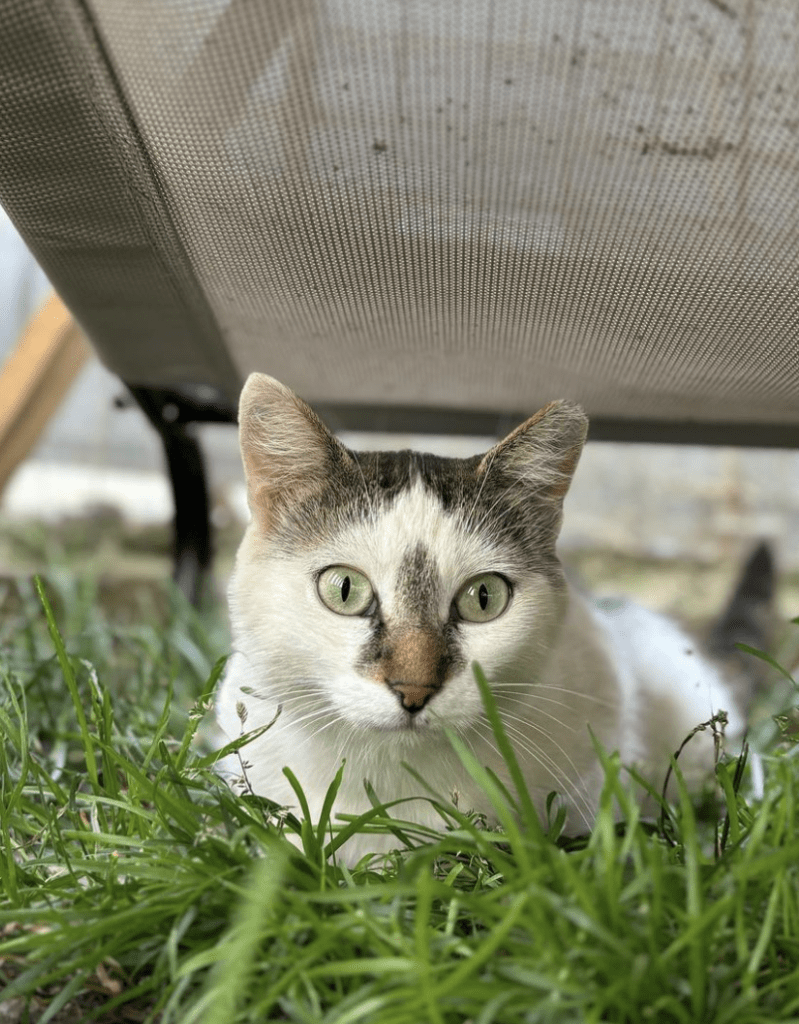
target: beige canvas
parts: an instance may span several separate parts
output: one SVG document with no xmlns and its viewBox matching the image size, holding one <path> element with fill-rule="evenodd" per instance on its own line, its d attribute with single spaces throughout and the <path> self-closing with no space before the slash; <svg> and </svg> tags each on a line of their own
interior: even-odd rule
<svg viewBox="0 0 799 1024">
<path fill-rule="evenodd" d="M 99 0 L 59 5 L 13 0 L 9 6 L 3 91 L 8 96 L 14 60 L 28 80 L 5 119 L 19 128 L 43 102 L 35 79 L 50 81 L 51 99 L 26 145 L 0 155 L 1 198 L 109 365 L 134 383 L 213 386 L 231 401 L 250 370 L 266 370 L 313 402 L 404 405 L 481 411 L 526 411 L 558 395 L 581 401 L 593 417 L 799 424 L 799 6 L 792 0 L 250 0 Z"/>
</svg>

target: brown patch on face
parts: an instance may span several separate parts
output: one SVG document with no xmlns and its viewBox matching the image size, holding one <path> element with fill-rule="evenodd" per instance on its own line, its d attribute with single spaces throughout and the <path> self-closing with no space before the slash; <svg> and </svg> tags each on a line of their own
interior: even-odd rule
<svg viewBox="0 0 799 1024">
<path fill-rule="evenodd" d="M 387 655 L 381 662 L 381 673 L 387 683 L 409 685 L 424 688 L 439 688 L 443 682 L 446 671 L 446 651 L 443 639 L 440 634 L 428 629 L 420 628 L 403 630 L 396 638 Z"/>
<path fill-rule="evenodd" d="M 449 648 L 444 633 L 428 626 L 404 626 L 395 631 L 386 630 L 380 638 L 372 655 L 362 661 L 362 666 L 375 681 L 385 684 L 395 693 L 405 709 L 412 713 L 421 709 L 434 694 L 440 690 L 453 668 L 460 663 Z"/>
</svg>

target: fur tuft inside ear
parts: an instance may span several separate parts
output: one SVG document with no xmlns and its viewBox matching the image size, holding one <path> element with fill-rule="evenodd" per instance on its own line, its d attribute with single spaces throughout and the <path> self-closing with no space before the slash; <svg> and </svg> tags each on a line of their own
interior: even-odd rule
<svg viewBox="0 0 799 1024">
<path fill-rule="evenodd" d="M 479 474 L 498 470 L 517 479 L 522 484 L 534 491 L 537 496 L 556 504 L 562 503 L 569 487 L 587 435 L 588 419 L 581 407 L 565 400 L 551 402 L 518 427 L 484 456 L 478 468 Z"/>
<path fill-rule="evenodd" d="M 270 376 L 252 372 L 244 385 L 239 404 L 239 439 L 248 492 L 248 501 L 254 517 L 264 528 L 268 528 L 282 509 L 321 490 L 323 482 L 336 468 L 351 464 L 352 457 L 344 446 L 335 438 L 310 407 L 285 386 Z"/>
</svg>

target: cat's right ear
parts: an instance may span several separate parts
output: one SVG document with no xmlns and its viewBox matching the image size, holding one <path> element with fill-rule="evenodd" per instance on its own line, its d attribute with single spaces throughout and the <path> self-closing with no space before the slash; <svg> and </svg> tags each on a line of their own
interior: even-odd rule
<svg viewBox="0 0 799 1024">
<path fill-rule="evenodd" d="M 284 509 L 319 492 L 331 474 L 350 465 L 353 459 L 345 447 L 336 439 L 311 408 L 280 382 L 265 374 L 251 373 L 244 386 L 239 403 L 239 439 L 247 486 L 249 507 L 262 529 L 269 530 Z"/>
<path fill-rule="evenodd" d="M 569 487 L 587 435 L 588 419 L 582 408 L 573 403 L 561 400 L 550 403 L 521 425 L 485 455 L 478 468 L 478 473 L 488 473 L 493 467 L 518 480 L 528 490 L 532 490 L 542 499 L 555 506 L 560 506 Z"/>
</svg>

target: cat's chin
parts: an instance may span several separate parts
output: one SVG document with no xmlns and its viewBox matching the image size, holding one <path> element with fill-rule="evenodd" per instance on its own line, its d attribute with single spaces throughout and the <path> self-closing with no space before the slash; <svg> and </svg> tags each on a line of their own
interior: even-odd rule
<svg viewBox="0 0 799 1024">
<path fill-rule="evenodd" d="M 385 720 L 371 721 L 367 723 L 358 723 L 363 732 L 386 734 L 393 734 L 405 737 L 417 737 L 437 735 L 441 732 L 441 725 L 429 716 L 422 718 L 418 716 L 404 715 L 400 718 Z"/>
</svg>

